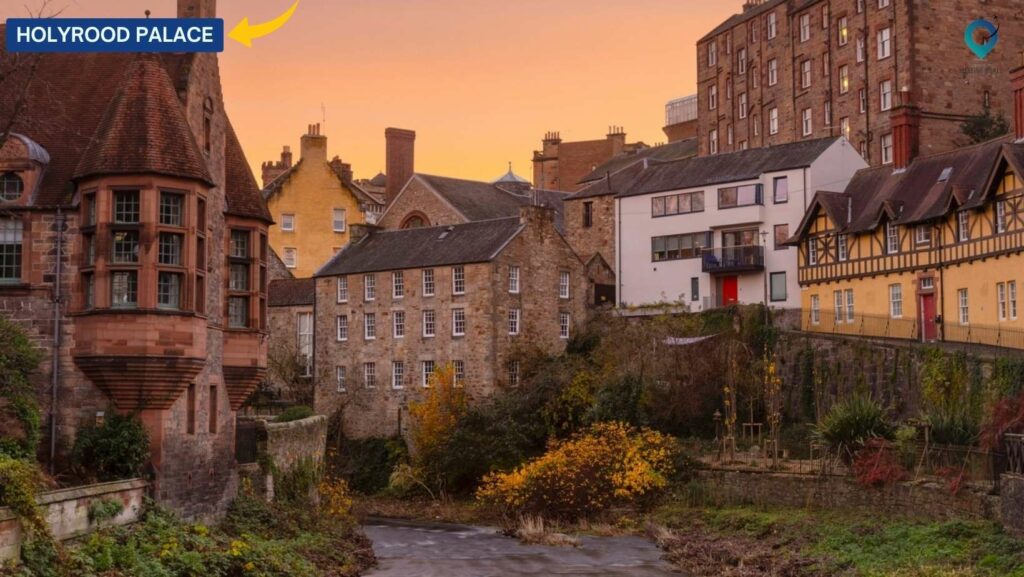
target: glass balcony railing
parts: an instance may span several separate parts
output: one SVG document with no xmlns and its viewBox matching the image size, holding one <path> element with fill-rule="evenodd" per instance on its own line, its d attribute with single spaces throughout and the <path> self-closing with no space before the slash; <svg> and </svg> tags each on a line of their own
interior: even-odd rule
<svg viewBox="0 0 1024 577">
<path fill-rule="evenodd" d="M 755 272 L 764 270 L 764 247 L 757 245 L 746 245 L 719 248 L 705 249 L 702 254 L 702 269 L 704 273 L 714 274 L 723 273 Z"/>
</svg>

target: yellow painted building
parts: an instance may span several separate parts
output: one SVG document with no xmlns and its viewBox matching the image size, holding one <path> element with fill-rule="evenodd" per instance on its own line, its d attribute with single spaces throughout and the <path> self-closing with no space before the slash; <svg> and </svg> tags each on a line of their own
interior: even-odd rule
<svg viewBox="0 0 1024 577">
<path fill-rule="evenodd" d="M 264 164 L 264 196 L 275 223 L 269 230 L 269 244 L 297 278 L 310 277 L 338 251 L 348 243 L 351 225 L 372 222 L 384 211 L 383 199 L 367 191 L 352 179 L 351 167 L 336 157 L 329 162 L 327 158 L 327 138 L 320 133 L 320 125 L 310 125 L 308 133 L 302 136 L 299 161 L 292 165 L 290 152 L 286 146 L 281 162 Z"/>
<path fill-rule="evenodd" d="M 902 339 L 974 343 L 1024 349 L 1024 315 L 1018 300 L 1024 277 L 1024 146 L 1010 137 L 914 160 L 901 171 L 891 165 L 866 169 L 857 174 L 843 193 L 818 192 L 792 242 L 798 245 L 803 330 L 809 331 Z"/>
</svg>

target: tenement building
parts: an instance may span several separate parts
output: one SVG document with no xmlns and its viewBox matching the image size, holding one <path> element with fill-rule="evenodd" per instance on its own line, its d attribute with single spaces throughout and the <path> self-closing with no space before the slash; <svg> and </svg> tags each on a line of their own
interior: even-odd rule
<svg viewBox="0 0 1024 577">
<path fill-rule="evenodd" d="M 1024 280 L 1024 97 L 1024 67 L 1012 71 L 1016 115 L 1014 135 L 942 153 L 913 158 L 914 126 L 896 117 L 899 150 L 895 167 L 877 167 L 858 172 L 843 192 L 818 192 L 792 242 L 799 246 L 801 295 L 804 329 L 810 331 L 931 341 L 968 342 L 1024 349 L 1024 318 L 1019 314 L 1018 291 Z"/>
<path fill-rule="evenodd" d="M 786 243 L 801 220 L 815 190 L 832 186 L 842 188 L 865 163 L 845 137 L 833 137 L 649 165 L 631 179 L 613 180 L 617 217 L 616 254 L 620 306 L 668 303 L 698 311 L 735 304 L 765 303 L 775 308 L 796 309 L 800 304 L 796 253 Z"/>
<path fill-rule="evenodd" d="M 189 517 L 219 512 L 234 495 L 237 483 L 234 464 L 235 414 L 266 373 L 265 321 L 269 215 L 224 108 L 217 58 L 215 54 L 40 54 L 31 66 L 18 64 L 14 56 L 0 51 L 0 67 L 10 71 L 0 92 L 0 124 L 11 123 L 12 133 L 0 145 L 0 313 L 23 326 L 47 356 L 40 373 L 39 396 L 47 418 L 43 457 L 61 471 L 79 428 L 113 412 L 138 413 L 150 436 L 153 493 L 158 501 Z M 215 17 L 215 0 L 178 0 L 178 17 Z"/>
<path fill-rule="evenodd" d="M 384 196 L 367 191 L 362 184 L 354 180 L 351 165 L 342 161 L 336 156 L 329 162 L 327 151 L 327 137 L 323 135 L 319 124 L 312 124 L 301 138 L 300 159 L 293 164 L 290 148 L 285 146 L 280 161 L 263 163 L 263 194 L 276 225 L 270 229 L 270 245 L 297 277 L 308 278 L 349 241 L 349 225 L 376 221 L 384 209 Z"/>
<path fill-rule="evenodd" d="M 582 263 L 555 227 L 552 209 L 524 205 L 519 216 L 440 226 L 384 231 L 372 230 L 346 247 L 316 275 L 314 358 L 317 413 L 341 413 L 345 434 L 353 437 L 386 436 L 402 433 L 408 421 L 407 403 L 422 399 L 435 369 L 449 365 L 459 386 L 464 386 L 471 403 L 480 401 L 501 388 L 517 386 L 525 368 L 520 357 L 527 351 L 560 352 L 584 319 L 588 286 Z"/>
<path fill-rule="evenodd" d="M 742 13 L 732 16 L 699 41 L 697 47 L 700 155 L 706 155 L 832 136 L 846 136 L 872 166 L 892 164 L 894 144 L 889 112 L 898 102 L 918 106 L 922 152 L 928 154 L 951 150 L 966 140 L 960 130 L 964 120 L 990 110 L 994 116 L 1011 115 L 1010 89 L 1005 72 L 1017 64 L 1017 51 L 1024 39 L 1024 25 L 1017 0 L 970 1 L 936 0 L 752 0 L 745 3 Z M 998 42 L 983 61 L 966 45 L 965 28 L 979 17 L 998 25 Z M 987 40 L 982 28 L 974 36 L 979 43 Z"/>
</svg>

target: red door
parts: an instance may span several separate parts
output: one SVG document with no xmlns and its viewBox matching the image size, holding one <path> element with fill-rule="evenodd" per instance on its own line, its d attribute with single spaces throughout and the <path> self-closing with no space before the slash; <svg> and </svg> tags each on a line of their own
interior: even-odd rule
<svg viewBox="0 0 1024 577">
<path fill-rule="evenodd" d="M 919 321 L 922 328 L 922 340 L 928 342 L 937 340 L 936 309 L 935 294 L 922 294 L 920 297 Z"/>
<path fill-rule="evenodd" d="M 722 296 L 722 302 L 723 306 L 727 306 L 735 304 L 738 302 L 738 276 L 727 276 L 721 278 Z"/>
</svg>

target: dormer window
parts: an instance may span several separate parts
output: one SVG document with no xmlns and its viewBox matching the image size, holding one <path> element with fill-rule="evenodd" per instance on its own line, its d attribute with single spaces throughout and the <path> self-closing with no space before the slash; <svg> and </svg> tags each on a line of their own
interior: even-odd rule
<svg viewBox="0 0 1024 577">
<path fill-rule="evenodd" d="M 13 172 L 7 172 L 0 175 L 0 201 L 7 202 L 17 201 L 22 195 L 24 188 L 24 183 L 20 176 Z"/>
</svg>

